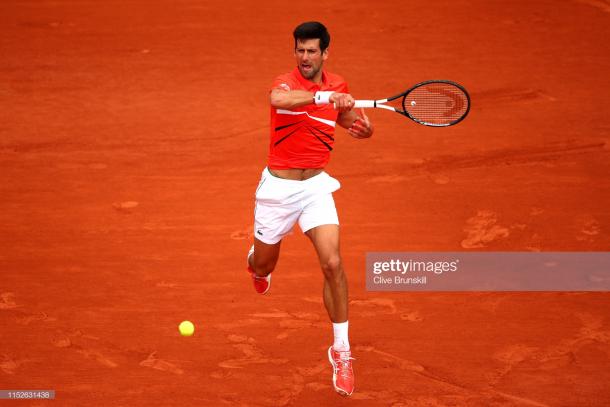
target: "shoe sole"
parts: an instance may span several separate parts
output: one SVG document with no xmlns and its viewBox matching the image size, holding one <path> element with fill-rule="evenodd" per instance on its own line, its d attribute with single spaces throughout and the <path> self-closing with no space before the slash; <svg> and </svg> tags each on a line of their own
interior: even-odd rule
<svg viewBox="0 0 610 407">
<path fill-rule="evenodd" d="M 332 345 L 328 350 L 328 358 L 333 368 L 333 385 L 336 392 L 343 396 L 349 396 L 354 392 L 350 393 L 349 393 L 342 389 L 336 386 L 336 373 L 337 367 L 332 356 Z"/>
</svg>

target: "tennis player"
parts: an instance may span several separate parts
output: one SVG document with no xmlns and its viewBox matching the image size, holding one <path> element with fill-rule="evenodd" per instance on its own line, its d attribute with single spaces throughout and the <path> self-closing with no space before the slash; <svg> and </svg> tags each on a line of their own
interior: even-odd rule
<svg viewBox="0 0 610 407">
<path fill-rule="evenodd" d="M 339 221 L 332 194 L 340 188 L 340 183 L 324 171 L 333 148 L 336 124 L 342 127 L 354 138 L 367 138 L 373 135 L 373 126 L 362 109 L 360 116 L 353 109 L 354 101 L 343 78 L 324 70 L 323 66 L 329 55 L 330 36 L 325 26 L 318 22 L 305 22 L 294 29 L 296 67 L 290 72 L 275 78 L 270 93 L 271 116 L 270 141 L 267 167 L 263 171 L 255 196 L 255 209 L 254 244 L 248 254 L 248 269 L 257 293 L 264 294 L 270 289 L 271 275 L 278 260 L 282 238 L 291 232 L 296 222 L 314 245 L 324 277 L 324 303 L 333 326 L 334 342 L 327 352 L 333 368 L 333 384 L 336 391 L 343 395 L 351 395 L 354 389 L 354 378 L 348 333 L 348 288 L 339 248 Z"/>
</svg>

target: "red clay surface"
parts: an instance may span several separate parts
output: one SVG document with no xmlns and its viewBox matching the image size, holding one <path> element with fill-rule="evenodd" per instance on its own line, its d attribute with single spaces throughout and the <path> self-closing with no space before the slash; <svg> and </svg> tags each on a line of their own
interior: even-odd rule
<svg viewBox="0 0 610 407">
<path fill-rule="evenodd" d="M 606 293 L 378 293 L 365 291 L 364 256 L 367 251 L 607 251 L 610 246 L 610 129 L 608 99 L 610 88 L 610 4 L 607 0 L 490 2 L 484 1 L 324 2 L 324 6 L 283 1 L 249 2 L 31 1 L 2 1 L 0 11 L 0 389 L 55 389 L 55 406 L 250 406 L 610 406 L 610 296 Z M 343 183 L 336 196 L 342 227 L 342 252 L 350 283 L 350 320 L 357 390 L 349 400 L 333 392 L 325 352 L 332 334 L 321 300 L 322 278 L 311 246 L 298 230 L 286 240 L 269 296 L 256 296 L 244 268 L 251 232 L 254 190 L 265 161 L 268 139 L 268 87 L 274 77 L 293 68 L 291 30 L 307 18 L 325 21 L 333 35 L 328 68 L 345 76 L 357 98 L 385 97 L 425 79 L 444 78 L 462 82 L 473 94 L 471 116 L 453 129 L 427 129 L 387 111 L 369 112 L 377 131 L 371 140 L 352 140 L 341 129 L 328 171 Z M 192 338 L 179 337 L 176 326 L 188 318 L 198 329 Z M 2 401 L 3 405 L 50 406 L 48 401 Z"/>
</svg>

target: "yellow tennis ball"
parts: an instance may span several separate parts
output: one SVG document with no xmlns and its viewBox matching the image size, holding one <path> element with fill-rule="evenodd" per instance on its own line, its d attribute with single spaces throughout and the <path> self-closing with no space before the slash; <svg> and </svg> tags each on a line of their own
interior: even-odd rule
<svg viewBox="0 0 610 407">
<path fill-rule="evenodd" d="M 179 325 L 179 331 L 182 336 L 192 336 L 194 332 L 195 328 L 192 322 L 191 322 L 187 320 L 186 321 L 182 321 Z"/>
</svg>

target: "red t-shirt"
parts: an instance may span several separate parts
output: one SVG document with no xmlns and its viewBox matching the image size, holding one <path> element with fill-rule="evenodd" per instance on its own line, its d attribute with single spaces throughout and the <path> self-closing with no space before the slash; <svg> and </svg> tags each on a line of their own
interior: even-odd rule
<svg viewBox="0 0 610 407">
<path fill-rule="evenodd" d="M 316 105 L 312 104 L 289 110 L 279 109 L 271 107 L 270 145 L 268 160 L 268 168 L 273 169 L 308 168 L 324 168 L 330 160 L 330 155 L 334 142 L 334 132 L 338 115 L 332 104 L 322 105 Z M 291 72 L 277 77 L 273 83 L 272 89 L 279 88 L 290 90 L 306 90 L 314 93 L 319 90 L 349 93 L 347 85 L 343 78 L 337 75 L 323 71 L 322 76 L 322 83 L 319 85 L 303 77 L 297 67 Z"/>
</svg>

